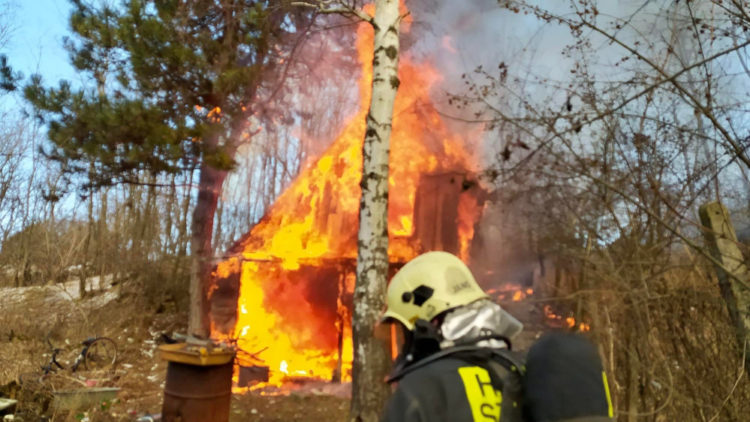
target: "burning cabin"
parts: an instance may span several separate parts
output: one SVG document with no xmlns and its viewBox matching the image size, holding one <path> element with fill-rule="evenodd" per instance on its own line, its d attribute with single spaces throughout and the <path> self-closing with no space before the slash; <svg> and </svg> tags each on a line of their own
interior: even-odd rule
<svg viewBox="0 0 750 422">
<path fill-rule="evenodd" d="M 247 353 L 241 355 L 241 366 L 256 369 L 252 376 L 268 377 L 270 385 L 278 385 L 291 377 L 307 377 L 323 379 L 348 379 L 352 360 L 351 329 L 351 304 L 355 278 L 356 245 L 365 118 L 370 95 L 372 35 L 364 25 L 358 41 L 363 72 L 360 83 L 361 106 L 324 154 L 305 169 L 279 197 L 263 218 L 229 252 L 226 260 L 217 264 L 213 274 L 214 281 L 210 292 L 212 335 L 216 338 L 236 338 L 238 346 Z M 403 56 L 400 66 L 401 83 L 395 106 L 391 142 L 389 189 L 389 254 L 392 271 L 425 250 L 445 250 L 468 260 L 475 227 L 483 206 L 484 194 L 472 175 L 474 160 L 467 147 L 476 141 L 480 131 L 453 132 L 445 123 L 432 105 L 429 94 L 431 85 L 440 78 L 429 65 L 415 63 Z"/>
</svg>

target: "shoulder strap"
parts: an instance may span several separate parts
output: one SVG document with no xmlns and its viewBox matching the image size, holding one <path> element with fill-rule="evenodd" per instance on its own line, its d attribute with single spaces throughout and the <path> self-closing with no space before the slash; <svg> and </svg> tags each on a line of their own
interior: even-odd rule
<svg viewBox="0 0 750 422">
<path fill-rule="evenodd" d="M 522 356 L 509 350 L 497 349 L 493 349 L 491 355 L 486 361 L 485 367 L 491 373 L 491 377 L 498 379 L 502 388 L 501 421 L 515 422 L 524 421 L 523 390 L 523 379 L 525 372 L 525 367 Z"/>
<path fill-rule="evenodd" d="M 493 349 L 472 345 L 468 346 L 457 346 L 445 349 L 431 355 L 401 370 L 390 376 L 387 380 L 388 383 L 394 382 L 411 372 L 439 359 L 452 355 L 468 353 L 489 354 L 500 362 L 500 364 L 512 371 L 518 370 L 521 375 L 525 370 L 525 363 L 522 357 L 518 354 L 506 349 Z M 487 359 L 491 362 L 495 359 Z"/>
<path fill-rule="evenodd" d="M 505 349 L 490 349 L 492 353 L 493 357 L 500 361 L 506 367 L 514 371 L 517 371 L 522 374 L 525 373 L 525 360 L 524 356 L 520 353 Z"/>
</svg>

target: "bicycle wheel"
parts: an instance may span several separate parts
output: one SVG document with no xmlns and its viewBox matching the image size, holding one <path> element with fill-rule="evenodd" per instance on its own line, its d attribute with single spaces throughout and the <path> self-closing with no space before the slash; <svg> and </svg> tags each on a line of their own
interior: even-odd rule
<svg viewBox="0 0 750 422">
<path fill-rule="evenodd" d="M 95 370 L 108 369 L 114 366 L 117 358 L 117 349 L 116 344 L 112 339 L 104 337 L 98 337 L 89 345 L 83 358 L 83 366 L 88 370 Z"/>
</svg>

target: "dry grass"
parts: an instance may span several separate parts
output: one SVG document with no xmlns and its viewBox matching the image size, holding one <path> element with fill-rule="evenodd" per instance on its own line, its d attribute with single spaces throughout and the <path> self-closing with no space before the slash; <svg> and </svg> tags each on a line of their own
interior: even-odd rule
<svg viewBox="0 0 750 422">
<path fill-rule="evenodd" d="M 578 272 L 558 293 L 565 297 L 561 302 L 570 309 L 577 309 L 579 316 L 592 322 L 592 333 L 601 347 L 609 377 L 618 415 L 624 420 L 633 415 L 639 420 L 668 421 L 742 421 L 750 411 L 750 385 L 742 361 L 743 351 L 739 348 L 726 306 L 720 295 L 717 282 L 710 267 L 697 265 L 685 257 L 664 263 L 647 256 L 637 254 L 626 259 L 615 260 L 610 257 L 589 257 L 586 279 L 582 280 Z"/>
<path fill-rule="evenodd" d="M 102 409 L 94 409 L 87 414 L 90 420 L 132 420 L 134 415 L 159 412 L 165 367 L 155 352 L 157 346 L 154 339 L 162 333 L 182 329 L 183 315 L 152 312 L 145 297 L 135 292 L 121 292 L 118 298 L 114 290 L 98 293 L 83 299 L 76 299 L 62 291 L 58 286 L 3 289 L 5 294 L 0 297 L 0 351 L 0 394 L 15 397 L 19 400 L 18 412 L 27 416 L 27 420 L 36 420 L 42 415 L 61 421 L 80 419 L 80 412 L 55 411 L 49 406 L 53 391 L 80 388 L 88 382 L 100 387 L 113 386 L 122 389 L 116 402 Z M 25 388 L 21 388 L 14 382 L 22 374 L 41 374 L 41 367 L 49 362 L 50 350 L 46 338 L 56 347 L 63 349 L 58 360 L 67 367 L 73 362 L 81 349 L 80 341 L 93 336 L 111 337 L 118 345 L 118 363 L 115 369 L 106 373 L 62 370 L 47 378 L 41 383 L 24 383 Z"/>
</svg>

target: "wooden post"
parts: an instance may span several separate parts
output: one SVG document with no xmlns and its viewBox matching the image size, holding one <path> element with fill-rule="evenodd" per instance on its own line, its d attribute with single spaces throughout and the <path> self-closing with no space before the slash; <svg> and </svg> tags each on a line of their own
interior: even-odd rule
<svg viewBox="0 0 750 422">
<path fill-rule="evenodd" d="M 738 244 L 737 238 L 726 208 L 718 202 L 711 202 L 700 207 L 699 212 L 704 229 L 704 233 L 711 255 L 719 262 L 715 262 L 721 293 L 727 305 L 730 316 L 735 326 L 739 347 L 745 358 L 745 369 L 750 374 L 750 351 L 746 350 L 750 345 L 750 291 L 750 273 Z"/>
<path fill-rule="evenodd" d="M 341 265 L 339 268 L 340 275 L 339 273 L 337 296 L 337 314 L 336 325 L 338 337 L 337 338 L 337 363 L 336 368 L 333 373 L 331 381 L 335 383 L 341 383 L 342 379 L 343 361 L 343 342 L 346 314 L 346 310 L 343 299 L 346 292 L 346 285 L 345 281 L 347 274 L 347 270 L 345 266 Z"/>
</svg>

